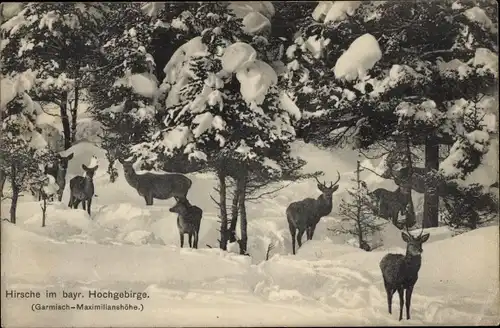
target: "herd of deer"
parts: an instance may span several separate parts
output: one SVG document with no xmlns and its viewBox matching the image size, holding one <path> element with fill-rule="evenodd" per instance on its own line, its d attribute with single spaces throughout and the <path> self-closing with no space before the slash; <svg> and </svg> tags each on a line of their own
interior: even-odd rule
<svg viewBox="0 0 500 328">
<path fill-rule="evenodd" d="M 203 213 L 202 209 L 190 203 L 187 198 L 187 194 L 193 182 L 182 174 L 163 174 L 151 173 L 137 174 L 133 167 L 133 162 L 119 159 L 123 167 L 125 179 L 130 186 L 137 190 L 138 194 L 145 199 L 146 205 L 153 205 L 153 199 L 165 200 L 174 197 L 176 203 L 169 211 L 177 214 L 177 222 L 181 248 L 184 244 L 184 235 L 188 234 L 189 247 L 197 249 L 200 225 Z M 406 228 L 401 237 L 407 244 L 406 254 L 386 254 L 380 262 L 380 266 L 387 295 L 388 309 L 392 314 L 392 297 L 397 290 L 400 300 L 400 311 L 399 320 L 402 320 L 402 314 L 404 303 L 403 294 L 406 290 L 406 307 L 407 319 L 410 319 L 410 307 L 413 288 L 418 278 L 418 274 L 421 264 L 422 244 L 429 239 L 429 233 L 413 237 Z M 338 179 L 327 186 L 326 182 L 322 183 L 316 178 L 317 187 L 322 194 L 317 198 L 307 198 L 291 203 L 286 210 L 286 215 L 292 239 L 292 253 L 296 254 L 296 242 L 301 248 L 304 231 L 308 240 L 312 240 L 316 226 L 322 218 L 330 214 L 332 210 L 332 194 L 339 189 L 340 173 L 338 172 Z M 91 214 L 91 207 L 94 190 L 93 178 L 98 166 L 90 167 L 81 164 L 86 176 L 75 176 L 70 181 L 70 199 L 67 207 L 76 208 L 81 201 L 84 210 Z M 393 221 L 397 220 L 398 213 L 403 211 L 408 200 L 399 189 L 393 192 L 380 188 L 371 192 L 371 196 L 376 200 L 377 215 Z M 59 155 L 55 162 L 45 168 L 45 173 L 53 176 L 59 188 L 57 195 L 60 202 L 64 188 L 68 161 L 72 159 L 73 153 L 65 157 Z"/>
</svg>

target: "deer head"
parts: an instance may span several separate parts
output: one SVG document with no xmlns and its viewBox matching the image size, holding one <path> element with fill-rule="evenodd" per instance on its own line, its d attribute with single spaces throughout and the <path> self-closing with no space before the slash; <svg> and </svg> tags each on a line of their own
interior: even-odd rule
<svg viewBox="0 0 500 328">
<path fill-rule="evenodd" d="M 98 165 L 95 166 L 91 168 L 89 168 L 84 164 L 82 164 L 82 167 L 85 172 L 86 172 L 86 176 L 92 179 L 94 175 L 96 170 L 98 169 Z"/>
<path fill-rule="evenodd" d="M 408 227 L 406 227 L 406 231 L 403 231 L 401 235 L 403 240 L 407 243 L 407 254 L 411 256 L 418 256 L 422 254 L 423 252 L 422 244 L 428 240 L 430 235 L 429 233 L 424 234 L 422 235 L 423 231 L 423 227 L 419 235 L 415 237 L 408 231 Z"/>
<path fill-rule="evenodd" d="M 176 199 L 176 204 L 171 208 L 169 210 L 170 212 L 179 214 L 180 215 L 185 215 L 187 212 L 189 205 L 190 205 L 187 199 L 175 196 L 174 197 L 175 201 Z"/>
<path fill-rule="evenodd" d="M 331 198 L 332 194 L 336 191 L 337 191 L 339 187 L 338 183 L 340 179 L 340 174 L 337 170 L 338 176 L 338 177 L 336 181 L 329 184 L 331 185 L 327 186 L 326 181 L 322 183 L 322 182 L 319 181 L 317 177 L 313 177 L 316 179 L 317 183 L 317 188 L 321 191 L 324 196 L 324 197 Z"/>
</svg>

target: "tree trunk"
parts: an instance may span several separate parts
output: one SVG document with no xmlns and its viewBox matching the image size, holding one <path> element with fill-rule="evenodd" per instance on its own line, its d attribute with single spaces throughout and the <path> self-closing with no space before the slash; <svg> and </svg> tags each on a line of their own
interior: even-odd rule
<svg viewBox="0 0 500 328">
<path fill-rule="evenodd" d="M 219 197 L 220 219 L 221 219 L 220 238 L 219 242 L 221 250 L 227 250 L 227 218 L 226 195 L 226 175 L 222 172 L 218 172 L 219 184 Z"/>
<path fill-rule="evenodd" d="M 242 176 L 239 180 L 237 184 L 237 193 L 239 201 L 240 219 L 240 223 L 241 237 L 239 242 L 240 250 L 241 255 L 247 255 L 247 243 L 248 239 L 247 232 L 247 220 L 245 203 L 246 193 L 246 176 Z"/>
<path fill-rule="evenodd" d="M 68 99 L 68 95 L 66 91 L 63 96 L 61 100 L 60 109 L 61 122 L 62 122 L 64 138 L 64 146 L 65 150 L 70 148 L 72 144 L 71 139 L 71 131 L 68 114 L 67 109 L 68 111 L 67 105 Z"/>
<path fill-rule="evenodd" d="M 364 241 L 363 238 L 363 232 L 361 223 L 362 219 L 361 217 L 362 213 L 361 214 L 362 208 L 362 201 L 360 192 L 361 190 L 360 181 L 361 183 L 360 176 L 360 162 L 358 159 L 357 164 L 356 172 L 357 192 L 357 211 L 356 216 L 358 235 L 359 248 L 363 248 Z"/>
<path fill-rule="evenodd" d="M 12 164 L 11 169 L 11 180 L 12 196 L 12 200 L 10 210 L 10 219 L 11 223 L 16 224 L 16 218 L 17 204 L 20 190 L 19 189 L 16 182 L 17 173 L 17 169 L 14 164 Z"/>
<path fill-rule="evenodd" d="M 415 225 L 416 221 L 416 217 L 414 207 L 412 196 L 412 191 L 414 183 L 413 170 L 413 161 L 412 157 L 410 137 L 407 134 L 405 138 L 406 153 L 408 165 L 408 175 L 407 179 L 408 183 L 408 190 L 403 190 L 406 194 L 407 200 L 406 198 L 407 203 L 405 213 L 405 226 L 409 228 Z"/>
<path fill-rule="evenodd" d="M 231 213 L 231 217 L 229 233 L 229 242 L 235 242 L 236 240 L 236 229 L 240 203 L 239 202 L 239 195 L 237 191 L 235 191 L 234 196 L 232 202 Z"/>
<path fill-rule="evenodd" d="M 7 176 L 5 172 L 1 170 L 0 171 L 0 218 L 1 220 L 2 207 L 1 207 L 3 199 L 3 192 L 4 186 Z"/>
<path fill-rule="evenodd" d="M 423 227 L 426 228 L 434 227 L 438 227 L 439 219 L 439 195 L 435 187 L 430 188 L 428 186 L 424 195 L 424 206 Z M 428 174 L 430 171 L 439 169 L 439 144 L 436 138 L 432 136 L 426 137 L 425 148 L 425 163 L 426 173 Z"/>
<path fill-rule="evenodd" d="M 42 196 L 43 201 L 42 208 L 42 227 L 45 227 L 46 218 L 47 202 L 47 196 L 45 195 Z"/>
<path fill-rule="evenodd" d="M 75 93 L 74 105 L 71 109 L 71 144 L 74 144 L 76 140 L 76 129 L 77 125 L 78 107 L 79 97 L 78 99 L 79 94 L 79 90 L 78 86 L 75 86 L 74 94 Z"/>
</svg>

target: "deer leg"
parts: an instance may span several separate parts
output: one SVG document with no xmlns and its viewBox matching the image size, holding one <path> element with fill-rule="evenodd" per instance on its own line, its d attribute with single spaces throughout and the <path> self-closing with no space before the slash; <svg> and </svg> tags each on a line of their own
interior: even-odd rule
<svg viewBox="0 0 500 328">
<path fill-rule="evenodd" d="M 387 296 L 388 310 L 389 314 L 392 314 L 392 299 L 394 292 L 391 288 L 385 281 L 385 278 L 384 280 L 384 284 Z"/>
<path fill-rule="evenodd" d="M 401 287 L 400 286 L 397 290 L 399 295 L 400 303 L 400 310 L 399 319 L 401 322 L 403 314 L 404 301 L 404 297 L 403 292 L 404 294 L 404 289 Z"/>
<path fill-rule="evenodd" d="M 188 235 L 188 240 L 190 249 L 191 248 L 193 248 L 192 241 L 193 237 L 193 233 L 190 232 Z"/>
<path fill-rule="evenodd" d="M 153 197 L 152 193 L 147 193 L 145 197 L 146 203 L 146 205 L 150 206 L 153 205 Z"/>
<path fill-rule="evenodd" d="M 71 208 L 73 204 L 74 199 L 73 195 L 70 195 L 69 201 L 68 203 L 68 207 L 69 207 Z"/>
<path fill-rule="evenodd" d="M 316 226 L 316 225 L 312 226 L 310 228 L 310 239 L 308 240 L 312 240 L 313 238 Z"/>
<path fill-rule="evenodd" d="M 406 311 L 407 320 L 411 319 L 410 318 L 410 312 L 411 300 L 413 288 L 413 286 L 410 286 L 406 291 Z"/>
<path fill-rule="evenodd" d="M 302 245 L 302 241 L 301 240 L 305 231 L 306 230 L 301 230 L 299 229 L 297 236 L 297 241 L 299 249 Z"/>
<path fill-rule="evenodd" d="M 82 200 L 81 204 L 82 202 L 82 209 L 85 210 L 86 210 L 86 200 Z"/>
<path fill-rule="evenodd" d="M 76 209 L 77 209 L 78 205 L 80 204 L 81 200 L 79 199 L 74 198 L 73 204 L 73 208 Z"/>
<path fill-rule="evenodd" d="M 294 226 L 290 223 L 289 222 L 289 226 L 292 242 L 292 250 L 294 255 L 295 255 L 296 237 L 296 230 Z"/>
<path fill-rule="evenodd" d="M 183 248 L 184 240 L 184 233 L 182 232 L 179 233 L 180 237 L 180 247 Z"/>
<path fill-rule="evenodd" d="M 194 235 L 194 248 L 197 249 L 198 247 L 198 243 L 199 233 L 196 231 Z"/>
<path fill-rule="evenodd" d="M 62 200 L 63 192 L 61 191 L 59 192 L 58 193 L 58 201 L 61 202 Z"/>
<path fill-rule="evenodd" d="M 88 199 L 87 202 L 87 211 L 90 217 L 91 213 L 91 207 L 92 197 Z"/>
</svg>

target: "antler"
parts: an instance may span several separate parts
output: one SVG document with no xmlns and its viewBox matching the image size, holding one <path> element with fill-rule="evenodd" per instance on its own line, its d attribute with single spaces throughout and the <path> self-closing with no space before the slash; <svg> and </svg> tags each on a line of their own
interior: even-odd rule
<svg viewBox="0 0 500 328">
<path fill-rule="evenodd" d="M 337 184 L 340 180 L 340 174 L 338 170 L 337 171 L 338 177 L 336 181 L 333 183 L 332 182 L 330 187 L 331 188 Z"/>
<path fill-rule="evenodd" d="M 338 177 L 336 181 L 334 182 L 330 182 L 330 186 L 328 187 L 326 187 L 326 181 L 322 183 L 322 181 L 321 183 L 315 175 L 314 177 L 318 183 L 319 184 L 322 186 L 330 189 L 337 184 L 340 180 L 340 174 L 337 169 L 337 171 Z"/>
<path fill-rule="evenodd" d="M 320 186 L 325 186 L 325 183 L 321 183 L 315 175 L 314 177 L 318 184 L 322 185 Z"/>
</svg>

